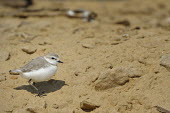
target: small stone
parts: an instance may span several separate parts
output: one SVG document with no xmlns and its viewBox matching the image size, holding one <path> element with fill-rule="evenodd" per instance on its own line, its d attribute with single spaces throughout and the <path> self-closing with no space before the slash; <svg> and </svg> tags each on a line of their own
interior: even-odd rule
<svg viewBox="0 0 170 113">
<path fill-rule="evenodd" d="M 127 38 L 129 38 L 129 34 L 123 34 L 122 37 Z"/>
<path fill-rule="evenodd" d="M 126 66 L 128 67 L 116 67 L 112 69 L 107 70 L 99 75 L 98 79 L 95 82 L 95 89 L 98 90 L 103 90 L 119 86 L 125 85 L 129 80 L 129 78 L 133 78 L 140 77 L 142 75 L 142 71 L 141 71 L 136 68 L 130 67 Z"/>
<path fill-rule="evenodd" d="M 5 81 L 6 80 L 6 76 L 4 76 L 0 75 L 0 82 Z"/>
<path fill-rule="evenodd" d="M 112 42 L 111 45 L 117 45 L 121 42 Z"/>
<path fill-rule="evenodd" d="M 10 53 L 6 51 L 0 51 L 0 61 L 6 61 L 10 59 Z"/>
<path fill-rule="evenodd" d="M 138 26 L 137 26 L 133 29 L 136 30 L 140 30 L 142 28 Z"/>
<path fill-rule="evenodd" d="M 130 22 L 127 20 L 121 20 L 123 21 L 119 21 L 114 24 L 118 24 L 126 26 L 130 26 Z"/>
<path fill-rule="evenodd" d="M 19 75 L 19 72 L 16 72 L 15 70 L 11 70 L 8 72 L 12 75 Z"/>
<path fill-rule="evenodd" d="M 114 87 L 120 86 L 123 85 L 129 81 L 129 79 L 127 75 L 121 72 L 116 71 L 118 70 L 110 69 L 112 70 L 108 70 L 101 74 L 99 76 L 98 80 L 96 80 L 95 86 L 95 90 L 103 90 L 108 89 Z"/>
<path fill-rule="evenodd" d="M 80 108 L 85 111 L 91 111 L 101 106 L 97 105 L 96 105 L 92 103 L 86 101 L 82 101 L 81 103 L 80 101 Z"/>
<path fill-rule="evenodd" d="M 31 54 L 35 53 L 37 49 L 33 47 L 31 47 L 25 46 L 27 47 L 23 47 L 22 50 L 22 51 L 28 53 L 26 54 Z"/>
<path fill-rule="evenodd" d="M 90 49 L 93 49 L 94 47 L 94 45 L 86 43 L 84 43 L 83 42 L 82 47 Z"/>
<path fill-rule="evenodd" d="M 37 113 L 36 109 L 32 108 L 28 108 L 25 110 L 31 113 Z"/>
<path fill-rule="evenodd" d="M 78 76 L 82 73 L 78 71 L 74 72 L 75 77 L 76 76 Z"/>
<path fill-rule="evenodd" d="M 170 54 L 166 54 L 168 55 L 163 55 L 160 60 L 160 65 L 163 66 L 169 70 L 170 70 Z"/>
<path fill-rule="evenodd" d="M 44 45 L 51 45 L 52 43 L 51 42 L 43 41 L 41 42 L 38 43 L 38 44 L 43 46 Z"/>
<path fill-rule="evenodd" d="M 168 110 L 162 107 L 158 106 L 153 106 L 156 107 L 157 110 L 162 113 L 170 113 L 170 110 Z"/>
<path fill-rule="evenodd" d="M 14 80 L 19 78 L 17 77 L 19 76 L 11 76 L 10 78 Z"/>
</svg>

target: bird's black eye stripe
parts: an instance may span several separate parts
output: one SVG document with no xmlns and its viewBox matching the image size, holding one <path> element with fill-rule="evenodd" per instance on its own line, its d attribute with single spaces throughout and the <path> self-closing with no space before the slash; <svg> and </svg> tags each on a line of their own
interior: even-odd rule
<svg viewBox="0 0 170 113">
<path fill-rule="evenodd" d="M 55 59 L 53 56 L 52 59 Z"/>
</svg>

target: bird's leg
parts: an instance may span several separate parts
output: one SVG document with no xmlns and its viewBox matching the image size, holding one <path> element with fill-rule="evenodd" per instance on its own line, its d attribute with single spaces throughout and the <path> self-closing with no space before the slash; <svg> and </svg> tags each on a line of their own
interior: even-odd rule
<svg viewBox="0 0 170 113">
<path fill-rule="evenodd" d="M 42 94 L 44 94 L 44 92 L 40 92 L 37 87 L 35 87 L 35 82 L 31 83 L 31 78 L 28 82 L 35 90 L 36 88 L 36 90 L 38 93 L 39 94 L 35 96 L 47 96 Z"/>
<path fill-rule="evenodd" d="M 28 82 L 32 87 L 38 91 L 38 90 L 39 89 L 34 86 L 35 85 L 34 81 L 32 84 L 31 82 L 31 78 Z"/>
</svg>

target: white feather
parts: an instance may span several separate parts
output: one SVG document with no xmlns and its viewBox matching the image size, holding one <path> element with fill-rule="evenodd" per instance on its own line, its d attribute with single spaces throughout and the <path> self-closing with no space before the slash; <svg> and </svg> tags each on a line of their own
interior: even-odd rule
<svg viewBox="0 0 170 113">
<path fill-rule="evenodd" d="M 45 68 L 37 69 L 39 70 L 34 70 L 30 72 L 25 72 L 21 74 L 22 77 L 28 79 L 29 80 L 30 79 L 34 82 L 39 82 L 49 80 L 54 74 L 55 76 L 55 74 L 57 70 L 57 66 L 52 65 L 50 66 Z"/>
</svg>

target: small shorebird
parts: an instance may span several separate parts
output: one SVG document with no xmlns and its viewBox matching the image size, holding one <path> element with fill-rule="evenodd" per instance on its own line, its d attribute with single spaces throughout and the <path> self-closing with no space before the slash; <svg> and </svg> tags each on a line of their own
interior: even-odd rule
<svg viewBox="0 0 170 113">
<path fill-rule="evenodd" d="M 38 57 L 32 60 L 28 63 L 22 67 L 18 69 L 8 71 L 11 73 L 9 74 L 20 74 L 23 78 L 27 79 L 29 84 L 35 88 L 38 92 L 38 96 L 42 95 L 41 94 L 38 89 L 38 88 L 35 87 L 35 82 L 39 82 L 49 80 L 54 74 L 55 76 L 55 74 L 57 70 L 57 64 L 59 63 L 63 63 L 63 62 L 59 60 L 59 56 L 56 54 L 52 53 L 50 54 L 46 54 L 48 55 Z"/>
</svg>

